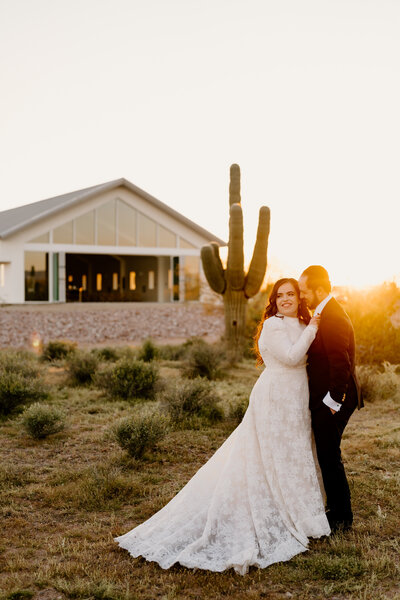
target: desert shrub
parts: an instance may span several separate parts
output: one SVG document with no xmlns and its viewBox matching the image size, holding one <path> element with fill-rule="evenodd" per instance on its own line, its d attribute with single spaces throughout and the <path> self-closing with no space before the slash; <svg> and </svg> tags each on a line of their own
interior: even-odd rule
<svg viewBox="0 0 400 600">
<path fill-rule="evenodd" d="M 158 347 L 159 353 L 159 357 L 165 360 L 178 361 L 183 360 L 189 356 L 192 348 L 198 344 L 205 344 L 204 340 L 201 338 L 195 336 L 190 338 L 183 343 L 179 344 L 169 344 Z"/>
<path fill-rule="evenodd" d="M 203 377 L 210 380 L 215 379 L 221 374 L 220 367 L 222 358 L 220 349 L 212 346 L 201 340 L 199 340 L 190 347 L 184 369 L 184 374 L 190 378 Z"/>
<path fill-rule="evenodd" d="M 397 366 L 384 361 L 381 367 L 373 365 L 362 365 L 357 368 L 357 375 L 363 394 L 364 400 L 372 402 L 376 400 L 391 398 L 400 398 L 400 375 L 397 371 Z"/>
<path fill-rule="evenodd" d="M 36 439 L 42 439 L 50 435 L 62 431 L 65 427 L 65 416 L 61 411 L 54 407 L 40 403 L 35 403 L 25 409 L 25 410 L 22 416 L 22 425 L 30 436 Z"/>
<path fill-rule="evenodd" d="M 57 340 L 53 341 L 49 341 L 43 348 L 42 357 L 41 355 L 42 360 L 52 362 L 52 361 L 63 360 L 76 351 L 76 344 L 72 342 Z"/>
<path fill-rule="evenodd" d="M 41 369 L 38 363 L 36 355 L 31 352 L 29 352 L 22 350 L 17 351 L 0 351 L 0 370 L 2 371 L 21 374 L 25 377 L 37 377 L 41 373 Z"/>
<path fill-rule="evenodd" d="M 229 410 L 229 417 L 234 420 L 239 424 L 242 420 L 247 410 L 249 401 L 248 397 L 241 397 L 243 398 L 238 398 L 231 402 Z"/>
<path fill-rule="evenodd" d="M 69 383 L 75 386 L 90 385 L 94 380 L 98 366 L 98 359 L 93 353 L 80 351 L 70 355 L 67 360 L 66 368 L 69 378 Z"/>
<path fill-rule="evenodd" d="M 218 403 L 219 398 L 215 393 L 211 383 L 201 378 L 177 382 L 163 392 L 162 399 L 164 405 L 174 426 L 178 427 L 197 428 L 205 421 L 209 423 L 213 423 L 219 421 L 223 418 L 223 412 Z"/>
<path fill-rule="evenodd" d="M 358 292 L 351 289 L 344 297 L 342 303 L 353 323 L 356 337 L 357 355 L 357 362 L 365 364 L 373 364 L 380 365 L 384 360 L 394 364 L 399 361 L 400 351 L 400 288 L 394 283 L 386 283 L 366 291 Z"/>
<path fill-rule="evenodd" d="M 176 344 L 178 345 L 166 344 L 168 345 L 159 346 L 159 357 L 164 360 L 174 361 L 178 361 L 183 359 L 187 351 L 187 346 L 184 344 Z"/>
<path fill-rule="evenodd" d="M 153 340 L 147 339 L 142 345 L 139 351 L 138 355 L 138 359 L 146 362 L 150 362 L 158 357 L 159 353 L 158 347 L 151 341 Z"/>
<path fill-rule="evenodd" d="M 117 349 L 113 347 L 109 346 L 105 347 L 96 349 L 92 349 L 92 353 L 100 360 L 98 361 L 115 362 L 120 358 L 120 355 Z"/>
<path fill-rule="evenodd" d="M 108 396 L 114 399 L 134 400 L 137 399 L 153 399 L 159 379 L 158 371 L 155 365 L 151 364 L 147 364 L 142 361 L 126 359 L 121 359 L 112 367 L 102 372 L 97 379 L 97 384 L 105 390 Z"/>
<path fill-rule="evenodd" d="M 28 353 L 22 353 L 10 352 L 10 353 L 0 353 L 0 415 L 5 416 L 19 411 L 26 404 L 48 398 L 49 392 L 42 378 L 40 369 L 35 357 L 31 357 Z"/>
<path fill-rule="evenodd" d="M 128 346 L 125 346 L 120 348 L 119 348 L 118 352 L 119 360 L 125 359 L 126 360 L 137 360 L 138 350 L 139 349 Z"/>
<path fill-rule="evenodd" d="M 149 450 L 154 450 L 160 440 L 164 438 L 168 430 L 167 421 L 161 415 L 155 414 L 148 414 L 140 415 L 140 414 L 125 419 L 119 422 L 113 430 L 114 437 L 121 448 L 127 451 L 129 455 L 137 459 L 142 458 L 144 453 Z"/>
<path fill-rule="evenodd" d="M 385 283 L 368 290 L 342 289 L 338 300 L 351 318 L 355 331 L 357 363 L 380 365 L 384 360 L 394 364 L 399 361 L 400 351 L 400 288 L 394 283 Z M 251 346 L 253 337 L 267 301 L 272 286 L 270 284 L 266 290 L 259 293 L 249 300 L 247 309 L 246 340 L 244 351 L 245 357 L 252 358 Z"/>
</svg>

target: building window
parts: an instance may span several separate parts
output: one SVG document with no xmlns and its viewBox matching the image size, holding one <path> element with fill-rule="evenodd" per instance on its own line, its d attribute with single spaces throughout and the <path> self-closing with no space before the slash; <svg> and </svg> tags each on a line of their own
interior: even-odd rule
<svg viewBox="0 0 400 600">
<path fill-rule="evenodd" d="M 63 224 L 53 230 L 53 243 L 68 244 L 73 244 L 73 220 Z"/>
<path fill-rule="evenodd" d="M 102 275 L 101 273 L 97 273 L 96 278 L 96 289 L 97 291 L 101 291 L 102 289 Z"/>
<path fill-rule="evenodd" d="M 115 290 L 113 291 L 118 290 L 118 273 L 114 272 L 112 278 L 112 289 Z"/>
<path fill-rule="evenodd" d="M 119 200 L 117 206 L 118 220 L 118 245 L 127 246 L 136 245 L 136 211 L 125 203 Z"/>
<path fill-rule="evenodd" d="M 115 200 L 111 200 L 97 209 L 97 245 L 116 245 L 116 233 L 115 210 Z"/>
<path fill-rule="evenodd" d="M 130 271 L 129 276 L 129 289 L 132 290 L 136 290 L 136 272 L 134 271 Z"/>
<path fill-rule="evenodd" d="M 185 300 L 199 300 L 200 292 L 200 261 L 199 257 L 191 256 L 186 256 L 184 259 L 184 267 L 185 289 Z"/>
<path fill-rule="evenodd" d="M 173 274 L 172 269 L 168 269 L 168 289 L 171 290 L 172 290 L 173 286 Z"/>
<path fill-rule="evenodd" d="M 180 238 L 180 248 L 193 249 L 197 248 L 192 244 L 186 240 L 182 238 Z"/>
<path fill-rule="evenodd" d="M 138 245 L 145 247 L 156 247 L 156 222 L 143 215 L 139 214 L 138 230 L 139 236 Z"/>
<path fill-rule="evenodd" d="M 79 217 L 75 221 L 75 243 L 78 244 L 94 245 L 94 210 Z"/>
<path fill-rule="evenodd" d="M 5 267 L 4 263 L 0 263 L 0 287 L 4 287 L 5 285 Z"/>
<path fill-rule="evenodd" d="M 58 302 L 59 298 L 59 253 L 53 253 L 53 300 Z"/>
<path fill-rule="evenodd" d="M 172 263 L 173 265 L 173 300 L 175 301 L 179 301 L 180 297 L 179 283 L 180 275 L 180 261 L 179 257 L 173 257 Z"/>
<path fill-rule="evenodd" d="M 82 275 L 81 287 L 83 291 L 86 291 L 87 289 L 87 275 L 85 274 Z"/>
<path fill-rule="evenodd" d="M 49 243 L 49 232 L 48 232 L 29 240 L 29 243 Z"/>
<path fill-rule="evenodd" d="M 25 265 L 25 301 L 48 301 L 48 253 L 31 251 L 26 251 L 24 259 Z"/>
<path fill-rule="evenodd" d="M 161 247 L 166 247 L 170 248 L 172 247 L 176 247 L 176 235 L 167 229 L 159 225 L 158 228 L 158 246 Z"/>
<path fill-rule="evenodd" d="M 154 290 L 155 284 L 155 272 L 153 271 L 149 271 L 148 276 L 148 289 L 150 290 Z"/>
</svg>

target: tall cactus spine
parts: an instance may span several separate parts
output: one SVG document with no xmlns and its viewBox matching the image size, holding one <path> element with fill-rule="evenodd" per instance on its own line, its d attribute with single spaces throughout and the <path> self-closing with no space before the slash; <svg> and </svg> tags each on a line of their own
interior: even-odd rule
<svg viewBox="0 0 400 600">
<path fill-rule="evenodd" d="M 225 316 L 225 340 L 237 359 L 241 356 L 244 348 L 247 301 L 259 291 L 265 275 L 267 264 L 267 257 L 268 239 L 270 227 L 270 211 L 268 207 L 264 206 L 260 208 L 257 236 L 249 269 L 246 275 L 244 271 L 243 224 L 240 189 L 240 167 L 234 163 L 230 169 L 229 203 L 230 207 L 228 253 L 227 266 L 224 270 L 219 254 L 219 246 L 214 242 L 201 248 L 201 256 L 204 273 L 211 288 L 223 297 Z"/>
</svg>

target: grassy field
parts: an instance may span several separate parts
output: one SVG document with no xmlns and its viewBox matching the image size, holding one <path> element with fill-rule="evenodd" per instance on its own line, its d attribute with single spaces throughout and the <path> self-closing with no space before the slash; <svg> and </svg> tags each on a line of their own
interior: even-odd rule
<svg viewBox="0 0 400 600">
<path fill-rule="evenodd" d="M 0 422 L 0 495 L 1 509 L 0 574 L 0 597 L 16 600 L 30 597 L 46 600 L 69 598 L 165 600 L 202 599 L 224 600 L 293 598 L 332 599 L 346 598 L 379 600 L 400 598 L 399 569 L 399 468 L 400 464 L 399 381 L 396 392 L 383 399 L 376 397 L 352 417 L 343 442 L 344 459 L 351 486 L 355 517 L 354 530 L 322 541 L 312 541 L 309 551 L 287 562 L 261 570 L 253 568 L 243 577 L 231 571 L 220 574 L 191 570 L 178 566 L 166 571 L 141 559 L 133 559 L 113 542 L 113 538 L 143 521 L 163 506 L 213 453 L 237 424 L 228 416 L 218 424 L 195 430 L 171 431 L 158 447 L 139 461 L 131 458 L 119 448 L 110 435 L 110 427 L 120 418 L 131 414 L 136 409 L 126 401 L 108 401 L 99 389 L 67 386 L 63 366 L 47 366 L 45 375 L 52 389 L 50 403 L 67 411 L 68 429 L 40 441 L 31 439 L 23 429 L 18 416 Z M 252 361 L 247 361 L 229 369 L 214 384 L 226 413 L 233 398 L 246 398 L 259 374 Z M 161 376 L 168 379 L 182 377 L 179 363 L 160 361 Z"/>
</svg>

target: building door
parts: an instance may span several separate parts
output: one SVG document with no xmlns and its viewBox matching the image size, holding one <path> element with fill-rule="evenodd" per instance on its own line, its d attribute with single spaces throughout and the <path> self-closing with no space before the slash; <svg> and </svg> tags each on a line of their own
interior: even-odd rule
<svg viewBox="0 0 400 600">
<path fill-rule="evenodd" d="M 52 257 L 53 269 L 52 279 L 53 287 L 53 301 L 59 301 L 60 298 L 59 293 L 59 254 L 57 253 L 53 253 Z"/>
<path fill-rule="evenodd" d="M 175 301 L 179 301 L 180 297 L 179 291 L 180 285 L 180 272 L 179 257 L 173 257 L 172 261 L 173 283 L 173 300 Z"/>
</svg>

